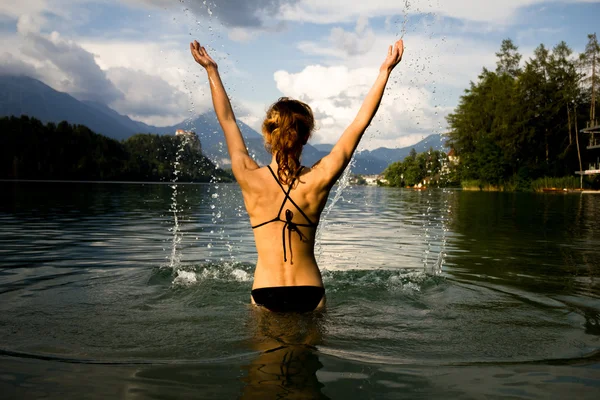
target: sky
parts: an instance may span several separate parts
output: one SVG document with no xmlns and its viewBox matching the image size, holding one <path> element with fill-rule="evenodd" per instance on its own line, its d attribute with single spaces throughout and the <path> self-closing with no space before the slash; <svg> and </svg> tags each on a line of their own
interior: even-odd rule
<svg viewBox="0 0 600 400">
<path fill-rule="evenodd" d="M 430 134 L 447 132 L 446 116 L 452 112 L 470 81 L 476 81 L 483 67 L 494 69 L 498 50 L 503 39 L 511 38 L 526 61 L 541 42 L 551 48 L 563 40 L 574 50 L 574 57 L 584 49 L 588 34 L 598 31 L 599 0 L 251 0 L 0 0 L 0 74 L 26 74 L 81 100 L 99 101 L 134 119 L 157 126 L 172 125 L 212 109 L 207 77 L 202 67 L 194 63 L 189 51 L 189 41 L 197 39 L 216 60 L 238 118 L 259 131 L 266 109 L 280 97 L 287 96 L 305 101 L 313 108 L 318 125 L 310 143 L 334 143 L 354 117 L 376 77 L 389 45 L 402 37 L 406 47 L 403 60 L 392 74 L 381 106 L 361 145 L 363 149 L 404 147 L 415 143 Z"/>
</svg>

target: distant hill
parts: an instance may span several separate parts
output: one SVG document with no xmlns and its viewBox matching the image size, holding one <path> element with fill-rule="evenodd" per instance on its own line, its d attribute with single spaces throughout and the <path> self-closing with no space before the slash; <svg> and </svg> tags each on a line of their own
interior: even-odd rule
<svg viewBox="0 0 600 400">
<path fill-rule="evenodd" d="M 116 119 L 122 124 L 126 126 L 137 133 L 145 133 L 154 132 L 157 128 L 138 121 L 133 120 L 126 116 L 120 114 L 106 105 L 98 102 L 90 101 L 83 101 L 81 102 L 105 114 L 107 117 Z"/>
<path fill-rule="evenodd" d="M 55 90 L 35 79 L 23 76 L 0 76 L 0 116 L 17 116 L 26 115 L 34 117 L 45 123 L 67 121 L 73 124 L 80 124 L 85 125 L 95 132 L 120 140 L 127 138 L 140 131 L 132 127 L 132 120 L 113 111 L 114 115 L 109 115 L 105 110 L 80 101 L 69 95 Z"/>
<path fill-rule="evenodd" d="M 173 126 L 157 128 L 152 132 L 164 134 L 171 134 L 178 129 L 190 130 L 194 130 L 199 137 L 202 144 L 203 151 L 208 157 L 219 165 L 225 165 L 230 164 L 229 157 L 222 131 L 215 113 L 211 111 L 198 116 L 196 119 L 189 122 L 185 121 Z M 238 119 L 238 126 L 239 126 L 251 156 L 261 164 L 266 164 L 271 162 L 271 155 L 265 150 L 262 135 Z"/>
<path fill-rule="evenodd" d="M 324 152 L 330 152 L 333 148 L 334 145 L 332 144 L 313 144 L 312 146 L 318 150 Z"/>
<path fill-rule="evenodd" d="M 403 160 L 410 152 L 414 148 L 417 153 L 428 151 L 430 147 L 436 150 L 446 149 L 443 137 L 437 134 L 433 134 L 428 136 L 419 142 L 413 145 L 401 148 L 386 148 L 382 147 L 374 150 L 367 150 L 361 151 L 356 154 L 353 169 L 353 173 L 364 175 L 373 175 L 382 173 L 388 165 L 394 162 Z M 321 157 L 327 154 L 333 148 L 333 144 L 317 144 L 312 146 L 320 151 Z"/>
<path fill-rule="evenodd" d="M 90 101 L 80 101 L 69 95 L 55 90 L 38 80 L 24 76 L 0 76 L 0 116 L 13 116 L 27 115 L 38 119 L 45 123 L 67 121 L 72 124 L 85 125 L 96 132 L 118 140 L 126 139 L 137 133 L 153 133 L 173 135 L 177 129 L 195 130 L 201 140 L 203 153 L 219 166 L 227 166 L 230 162 L 223 136 L 215 114 L 210 112 L 201 115 L 191 122 L 183 122 L 172 126 L 162 127 L 151 126 L 122 115 L 104 104 Z M 413 147 L 418 152 L 426 151 L 431 147 L 438 149 L 444 148 L 442 138 L 438 135 L 431 135 L 415 145 L 397 149 L 381 148 L 370 151 L 366 150 L 356 154 L 353 172 L 360 174 L 379 174 L 392 162 L 404 159 Z M 262 165 L 271 162 L 271 155 L 265 150 L 262 135 L 243 122 L 237 121 L 251 155 Z M 312 165 L 331 151 L 333 144 L 305 145 L 302 162 L 306 165 Z"/>
<path fill-rule="evenodd" d="M 388 165 L 393 162 L 400 161 L 404 159 L 410 152 L 414 148 L 417 153 L 428 151 L 431 148 L 438 150 L 446 149 L 443 137 L 438 134 L 431 134 L 419 142 L 413 145 L 401 148 L 392 149 L 383 147 L 370 151 L 366 150 L 359 153 L 360 157 L 365 157 L 369 156 L 384 161 Z"/>
</svg>

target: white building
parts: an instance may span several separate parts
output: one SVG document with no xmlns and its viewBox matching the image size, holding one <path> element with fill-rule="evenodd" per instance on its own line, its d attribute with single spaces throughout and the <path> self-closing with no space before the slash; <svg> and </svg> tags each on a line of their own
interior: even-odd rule
<svg viewBox="0 0 600 400">
<path fill-rule="evenodd" d="M 369 185 L 375 185 L 379 184 L 377 183 L 378 181 L 382 183 L 386 184 L 389 182 L 381 175 L 365 175 L 364 178 L 368 186 Z"/>
</svg>

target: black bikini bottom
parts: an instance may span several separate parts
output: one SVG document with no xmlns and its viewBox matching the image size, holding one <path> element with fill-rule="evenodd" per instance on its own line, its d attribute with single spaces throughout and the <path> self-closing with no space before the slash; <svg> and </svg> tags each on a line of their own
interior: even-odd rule
<svg viewBox="0 0 600 400">
<path fill-rule="evenodd" d="M 283 286 L 279 287 L 267 287 L 252 290 L 251 294 L 256 304 L 263 306 L 272 311 L 277 312 L 307 312 L 314 311 L 324 296 L 325 291 L 323 287 L 311 286 Z"/>
</svg>

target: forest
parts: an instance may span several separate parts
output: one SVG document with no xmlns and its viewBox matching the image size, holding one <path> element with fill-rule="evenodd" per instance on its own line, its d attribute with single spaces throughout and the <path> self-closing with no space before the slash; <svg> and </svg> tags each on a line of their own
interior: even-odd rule
<svg viewBox="0 0 600 400">
<path fill-rule="evenodd" d="M 545 186 L 579 187 L 581 181 L 574 172 L 598 166 L 599 150 L 586 150 L 589 140 L 588 135 L 578 132 L 583 128 L 597 125 L 595 110 L 599 85 L 600 49 L 596 35 L 590 33 L 584 52 L 576 56 L 564 41 L 549 50 L 542 44 L 536 48 L 533 56 L 523 63 L 517 48 L 510 39 L 504 40 L 498 53 L 496 71 L 491 71 L 484 68 L 477 81 L 470 83 L 454 112 L 447 117 L 448 123 L 447 145 L 455 158 L 451 162 L 443 152 L 431 150 L 421 154 L 412 153 L 405 160 L 391 164 L 383 174 L 391 186 L 411 186 L 426 181 L 436 186 L 461 186 L 465 188 L 483 188 L 521 191 L 538 189 Z M 600 187 L 600 178 L 585 177 L 584 187 Z"/>
<path fill-rule="evenodd" d="M 417 154 L 412 148 L 410 154 L 403 160 L 390 164 L 384 172 L 384 177 L 390 186 L 401 187 L 414 186 L 420 183 L 429 186 L 441 187 L 456 186 L 459 184 L 458 179 L 454 170 L 450 169 L 451 164 L 445 151 L 431 149 L 428 151 Z"/>
<path fill-rule="evenodd" d="M 137 134 L 121 142 L 96 133 L 82 125 L 72 125 L 66 122 L 44 124 L 39 120 L 25 116 L 17 117 L 0 117 L 0 129 L 3 144 L 0 148 L 0 179 L 79 180 L 124 181 L 172 181 L 176 176 L 178 181 L 191 182 L 207 182 L 211 180 L 232 181 L 232 175 L 220 169 L 202 154 L 199 140 L 177 136 L 146 134 Z"/>
<path fill-rule="evenodd" d="M 600 49 L 596 34 L 590 34 L 584 52 L 576 55 L 563 40 L 550 50 L 542 44 L 536 48 L 532 57 L 523 63 L 518 49 L 510 39 L 504 40 L 498 53 L 496 71 L 491 71 L 484 68 L 476 83 L 471 82 L 454 112 L 447 117 L 449 126 L 448 143 L 460 161 L 456 166 L 459 181 L 479 185 L 505 186 L 513 190 L 528 190 L 535 180 L 552 178 L 575 177 L 575 171 L 588 169 L 590 165 L 596 163 L 597 155 L 592 151 L 585 151 L 590 138 L 578 132 L 589 125 L 597 125 L 595 113 L 599 83 Z M 596 186 L 599 181 L 588 178 L 587 184 Z"/>
</svg>

